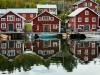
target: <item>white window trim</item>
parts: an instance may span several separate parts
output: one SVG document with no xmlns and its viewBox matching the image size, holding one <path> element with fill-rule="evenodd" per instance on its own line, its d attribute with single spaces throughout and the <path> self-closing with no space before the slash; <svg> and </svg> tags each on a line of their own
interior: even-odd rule
<svg viewBox="0 0 100 75">
<path fill-rule="evenodd" d="M 8 55 L 7 53 L 8 56 L 15 56 L 15 50 L 9 50 L 8 51 Z M 10 52 L 12 51 L 13 51 L 14 54 L 13 55 L 10 53 L 11 54 L 11 55 L 9 55 L 9 51 Z"/>
<path fill-rule="evenodd" d="M 84 56 L 84 61 L 88 61 L 88 56 Z"/>
<path fill-rule="evenodd" d="M 85 15 L 89 15 L 89 10 L 85 10 Z"/>
<path fill-rule="evenodd" d="M 92 48 L 95 48 L 95 43 L 92 43 Z"/>
<path fill-rule="evenodd" d="M 38 21 L 41 21 L 43 19 L 40 17 L 38 17 Z"/>
<path fill-rule="evenodd" d="M 57 25 L 53 25 L 53 29 L 57 29 Z"/>
<path fill-rule="evenodd" d="M 77 50 L 77 54 L 80 55 L 81 54 L 81 50 Z"/>
<path fill-rule="evenodd" d="M 1 50 L 2 54 L 6 54 L 6 50 L 2 50 L 2 52 Z"/>
<path fill-rule="evenodd" d="M 7 15 L 7 21 L 15 21 L 15 16 L 14 15 Z M 8 17 L 10 16 L 14 16 L 14 19 L 12 20 L 8 20 Z"/>
<path fill-rule="evenodd" d="M 82 21 L 82 18 L 80 17 L 78 17 L 78 22 L 83 22 Z M 81 18 L 81 21 L 80 20 Z"/>
<path fill-rule="evenodd" d="M 1 48 L 4 49 L 6 48 L 6 43 L 1 43 Z M 5 47 L 2 46 L 2 44 L 5 44 Z"/>
<path fill-rule="evenodd" d="M 6 21 L 6 19 L 5 18 L 1 18 L 1 21 Z"/>
<path fill-rule="evenodd" d="M 54 21 L 54 17 L 50 17 L 50 20 L 53 21 Z M 52 19 L 51 20 L 51 18 L 52 18 Z"/>
<path fill-rule="evenodd" d="M 16 21 L 21 21 L 21 18 L 16 18 Z"/>
<path fill-rule="evenodd" d="M 94 24 L 92 24 L 92 29 L 97 29 L 96 28 L 96 25 Z M 95 25 L 95 28 L 94 27 Z"/>
<path fill-rule="evenodd" d="M 53 42 L 53 47 L 57 47 L 57 42 Z"/>
<path fill-rule="evenodd" d="M 92 2 L 90 2 L 89 1 L 88 6 L 92 7 Z"/>
<path fill-rule="evenodd" d="M 20 29 L 21 28 L 21 24 L 22 23 L 16 23 L 16 29 Z M 20 27 L 17 27 L 17 24 L 19 24 L 20 26 Z"/>
<path fill-rule="evenodd" d="M 2 24 L 5 24 L 5 27 L 3 28 L 6 28 L 6 23 L 1 23 L 1 29 L 2 27 L 3 29 Z"/>
<path fill-rule="evenodd" d="M 30 14 L 30 18 L 33 18 L 33 14 Z"/>
<path fill-rule="evenodd" d="M 22 48 L 21 47 L 21 43 L 17 43 L 16 44 L 16 48 Z M 19 47 L 17 45 L 19 44 Z"/>
<path fill-rule="evenodd" d="M 89 22 L 89 18 L 87 16 L 85 19 L 85 22 Z"/>
<path fill-rule="evenodd" d="M 45 21 L 49 21 L 50 19 L 50 17 L 48 16 L 42 16 L 42 20 Z M 47 20 L 43 18 L 45 17 L 49 18 Z"/>
<path fill-rule="evenodd" d="M 96 22 L 96 17 L 95 19 L 95 17 L 92 17 L 92 23 L 93 22 Z M 95 20 L 95 21 L 93 21 L 94 18 Z"/>
<path fill-rule="evenodd" d="M 92 49 L 91 54 L 94 55 L 95 55 L 95 51 L 96 50 Z"/>
<path fill-rule="evenodd" d="M 26 14 L 22 14 L 23 17 L 26 17 Z"/>
<path fill-rule="evenodd" d="M 85 55 L 88 55 L 88 51 L 87 48 L 84 52 Z"/>
<path fill-rule="evenodd" d="M 17 53 L 20 54 L 21 54 L 21 50 L 17 50 Z"/>
</svg>

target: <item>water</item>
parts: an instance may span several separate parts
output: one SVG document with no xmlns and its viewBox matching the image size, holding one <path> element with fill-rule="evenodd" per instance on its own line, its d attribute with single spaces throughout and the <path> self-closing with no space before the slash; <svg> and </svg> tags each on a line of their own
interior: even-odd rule
<svg viewBox="0 0 100 75">
<path fill-rule="evenodd" d="M 98 40 L 94 38 L 87 38 L 84 40 L 59 39 L 55 38 L 38 38 L 40 39 L 23 40 L 1 40 L 0 43 L 0 75 L 100 75 L 100 71 L 99 73 L 100 67 L 100 46 L 99 48 L 100 44 L 99 38 Z"/>
</svg>

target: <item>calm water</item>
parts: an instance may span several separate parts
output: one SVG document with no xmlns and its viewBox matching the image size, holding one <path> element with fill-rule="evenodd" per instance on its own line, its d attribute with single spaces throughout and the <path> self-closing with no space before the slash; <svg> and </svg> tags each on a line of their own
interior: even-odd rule
<svg viewBox="0 0 100 75">
<path fill-rule="evenodd" d="M 99 43 L 100 43 L 99 39 L 86 38 L 85 40 L 76 40 L 66 39 L 48 38 L 38 38 L 40 39 L 26 40 L 27 41 L 19 40 L 8 40 L 10 41 L 2 40 L 0 42 L 0 75 L 36 75 L 100 75 L 100 55 L 99 57 L 100 50 Z"/>
</svg>

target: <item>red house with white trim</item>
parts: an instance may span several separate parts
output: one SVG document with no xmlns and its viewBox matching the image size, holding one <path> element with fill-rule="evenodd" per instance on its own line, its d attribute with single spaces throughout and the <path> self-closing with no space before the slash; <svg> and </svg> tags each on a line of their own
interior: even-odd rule
<svg viewBox="0 0 100 75">
<path fill-rule="evenodd" d="M 18 14 L 23 17 L 27 20 L 30 20 L 36 17 L 38 13 L 38 9 L 36 8 L 10 8 L 6 9 L 0 9 L 0 15 L 2 15 L 10 11 L 11 11 Z"/>
<path fill-rule="evenodd" d="M 14 40 L 12 40 L 6 41 L 8 40 L 4 40 L 0 41 L 0 54 L 5 57 L 9 59 L 13 59 L 17 56 L 23 53 L 24 45 L 23 40 L 16 40 L 18 41 Z"/>
<path fill-rule="evenodd" d="M 31 20 L 32 22 L 32 28 L 33 30 L 31 31 L 36 32 L 60 32 L 61 24 L 61 20 L 57 17 L 53 15 L 48 12 L 44 12 L 40 14 L 36 17 Z"/>
<path fill-rule="evenodd" d="M 60 44 L 60 40 L 55 39 L 53 40 L 49 40 L 49 38 L 47 39 L 42 39 L 36 40 L 32 43 L 33 45 L 33 52 L 34 52 L 39 56 L 45 58 L 43 59 L 47 59 L 56 54 L 60 52 L 60 48 L 61 48 Z"/>
<path fill-rule="evenodd" d="M 11 11 L 8 12 L 2 16 L 0 18 L 0 31 L 3 32 L 8 32 L 11 31 L 9 32 L 13 31 L 11 32 L 20 31 L 22 32 L 24 28 L 24 22 L 25 18 L 21 16 L 20 15 L 15 13 Z"/>
<path fill-rule="evenodd" d="M 76 57 L 85 62 L 87 62 L 91 61 L 98 56 L 98 47 L 95 41 L 81 41 L 77 43 L 75 42 L 77 41 L 72 41 L 71 43 L 70 41 L 69 48 L 70 52 L 76 56 Z"/>
<path fill-rule="evenodd" d="M 87 7 L 83 7 L 85 8 L 79 8 L 74 11 L 70 14 L 68 16 L 69 21 L 68 24 L 69 30 L 70 28 L 74 31 L 78 30 L 81 31 L 96 31 L 98 26 L 99 26 L 99 18 L 98 14 L 94 12 L 94 11 Z"/>
<path fill-rule="evenodd" d="M 93 11 L 98 13 L 98 3 L 94 2 L 96 1 L 90 0 L 81 0 L 73 4 L 73 7 L 75 11 L 77 8 L 88 7 L 93 10 Z"/>
</svg>

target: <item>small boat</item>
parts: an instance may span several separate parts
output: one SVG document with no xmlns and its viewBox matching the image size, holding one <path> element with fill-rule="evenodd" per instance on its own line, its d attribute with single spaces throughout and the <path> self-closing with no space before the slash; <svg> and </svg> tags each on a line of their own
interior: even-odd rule
<svg viewBox="0 0 100 75">
<path fill-rule="evenodd" d="M 59 40 L 56 38 L 38 38 L 38 40 L 42 40 L 46 41 L 51 40 Z"/>
<path fill-rule="evenodd" d="M 86 38 L 100 38 L 100 34 L 92 33 L 94 34 L 85 34 Z"/>
<path fill-rule="evenodd" d="M 41 34 L 40 33 L 39 38 L 44 38 L 55 37 L 57 36 L 57 34 L 53 34 L 45 33 L 46 34 Z"/>
</svg>

